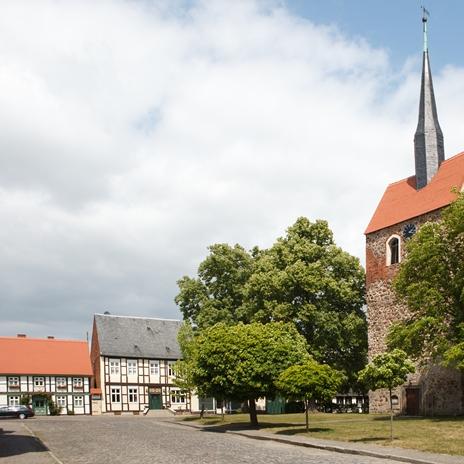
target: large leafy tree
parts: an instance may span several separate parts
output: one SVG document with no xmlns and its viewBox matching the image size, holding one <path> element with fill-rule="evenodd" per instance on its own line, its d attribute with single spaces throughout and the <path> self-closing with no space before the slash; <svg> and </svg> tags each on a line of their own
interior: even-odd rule
<svg viewBox="0 0 464 464">
<path fill-rule="evenodd" d="M 310 402 L 315 401 L 328 402 L 334 397 L 341 386 L 343 379 L 343 375 L 326 364 L 321 364 L 310 358 L 306 362 L 297 365 L 291 366 L 281 373 L 276 382 L 277 389 L 286 397 L 304 401 L 305 405 L 305 412 L 306 432 L 309 432 L 309 419 L 308 415 Z"/>
<path fill-rule="evenodd" d="M 390 407 L 390 437 L 393 441 L 393 417 L 392 390 L 396 387 L 401 385 L 406 381 L 408 373 L 412 373 L 416 370 L 413 364 L 407 357 L 407 353 L 399 349 L 394 349 L 393 351 L 380 354 L 374 357 L 372 361 L 359 373 L 359 381 L 371 390 L 375 390 L 383 388 L 388 389 L 389 393 Z"/>
<path fill-rule="evenodd" d="M 306 338 L 311 353 L 317 361 L 326 363 L 337 369 L 345 372 L 352 384 L 355 380 L 357 371 L 365 365 L 367 349 L 367 327 L 365 315 L 363 311 L 365 282 L 364 270 L 357 259 L 335 245 L 332 233 L 326 221 L 319 220 L 312 222 L 302 216 L 288 229 L 285 237 L 279 238 L 271 248 L 262 252 L 257 258 L 253 272 L 246 285 L 246 306 L 251 319 L 263 322 L 274 321 L 293 322 L 301 334 Z"/>
<path fill-rule="evenodd" d="M 457 200 L 443 211 L 441 222 L 425 223 L 413 238 L 406 245 L 407 258 L 401 265 L 394 283 L 397 294 L 407 304 L 409 311 L 405 320 L 393 325 L 388 336 L 389 347 L 401 347 L 413 358 L 426 361 L 430 359 L 464 370 L 464 212 L 464 197 L 461 193 Z"/>
<path fill-rule="evenodd" d="M 185 319 L 201 330 L 222 321 L 227 324 L 280 321 L 293 323 L 308 342 L 310 352 L 316 360 L 345 372 L 350 385 L 354 384 L 357 372 L 365 365 L 367 348 L 367 324 L 363 310 L 364 298 L 364 271 L 358 260 L 335 245 L 332 233 L 326 221 L 319 220 L 312 222 L 305 218 L 300 218 L 288 230 L 286 236 L 278 239 L 272 247 L 266 250 L 253 249 L 250 253 L 238 245 L 217 244 L 209 247 L 209 254 L 199 267 L 197 278 L 184 277 L 178 281 L 180 291 L 176 299 Z"/>
<path fill-rule="evenodd" d="M 248 322 L 247 316 L 242 309 L 244 298 L 244 287 L 252 272 L 253 256 L 239 245 L 232 246 L 225 244 L 214 244 L 208 248 L 210 253 L 198 268 L 198 278 L 184 276 L 177 282 L 180 290 L 175 300 L 183 314 L 184 319 L 200 329 L 211 326 L 219 322 L 230 324 L 241 322 Z"/>
<path fill-rule="evenodd" d="M 298 333 L 292 324 L 277 323 L 263 324 L 258 323 L 246 324 L 241 323 L 231 326 L 220 323 L 201 331 L 194 339 L 194 345 L 190 350 L 191 357 L 190 361 L 193 382 L 202 394 L 222 399 L 249 400 L 250 422 L 254 425 L 258 425 L 255 400 L 261 397 L 274 397 L 276 392 L 275 381 L 281 372 L 290 366 L 300 362 L 308 357 L 306 342 Z"/>
</svg>

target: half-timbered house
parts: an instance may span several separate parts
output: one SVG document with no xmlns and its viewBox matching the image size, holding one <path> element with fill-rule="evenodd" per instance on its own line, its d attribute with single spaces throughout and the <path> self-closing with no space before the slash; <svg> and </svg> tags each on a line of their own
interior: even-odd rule
<svg viewBox="0 0 464 464">
<path fill-rule="evenodd" d="M 0 405 L 17 405 L 27 403 L 31 405 L 37 415 L 44 415 L 49 414 L 51 400 L 57 405 L 61 414 L 91 414 L 90 397 L 90 387 L 92 372 L 87 341 L 57 339 L 50 337 L 45 339 L 31 338 L 19 333 L 17 337 L 0 337 Z"/>
<path fill-rule="evenodd" d="M 95 374 L 93 387 L 101 391 L 101 412 L 119 414 L 124 412 L 137 414 L 147 409 L 169 409 L 176 411 L 191 409 L 191 395 L 175 386 L 173 364 L 182 356 L 177 341 L 177 335 L 182 321 L 106 314 L 96 314 L 94 318 L 92 338 L 91 357 L 92 366 Z"/>
</svg>

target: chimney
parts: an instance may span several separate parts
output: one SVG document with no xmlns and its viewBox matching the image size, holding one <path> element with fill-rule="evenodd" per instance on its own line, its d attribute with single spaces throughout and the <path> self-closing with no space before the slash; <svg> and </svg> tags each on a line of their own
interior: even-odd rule
<svg viewBox="0 0 464 464">
<path fill-rule="evenodd" d="M 47 336 L 47 339 L 53 339 L 56 337 L 52 336 Z"/>
<path fill-rule="evenodd" d="M 26 334 L 17 334 L 17 338 L 26 338 Z"/>
</svg>

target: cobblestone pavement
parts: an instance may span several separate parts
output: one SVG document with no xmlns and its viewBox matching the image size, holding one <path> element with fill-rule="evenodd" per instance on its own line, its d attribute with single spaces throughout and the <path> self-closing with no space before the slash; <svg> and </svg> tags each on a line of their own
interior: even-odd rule
<svg viewBox="0 0 464 464">
<path fill-rule="evenodd" d="M 76 464 L 116 464 L 120 463 L 129 464 L 161 463 L 176 464 L 220 464 L 224 463 L 281 464 L 317 463 L 322 464 L 390 464 L 396 461 L 368 457 L 334 453 L 322 450 L 304 448 L 270 441 L 259 441 L 234 435 L 195 429 L 154 418 L 138 416 L 103 416 L 99 417 L 66 417 L 36 418 L 25 421 L 0 421 L 0 428 L 13 430 L 24 439 L 13 439 L 14 434 L 3 434 L 3 443 L 11 447 L 13 440 L 17 440 L 14 444 L 17 448 L 17 454 L 9 457 L 2 464 L 12 463 L 45 464 L 51 463 Z M 44 449 L 29 435 L 32 431 L 48 448 L 51 453 Z M 23 444 L 27 448 L 21 451 Z"/>
</svg>

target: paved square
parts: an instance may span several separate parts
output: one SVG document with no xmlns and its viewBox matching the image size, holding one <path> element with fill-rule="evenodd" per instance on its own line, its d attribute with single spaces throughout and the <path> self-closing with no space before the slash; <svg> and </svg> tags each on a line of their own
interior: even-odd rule
<svg viewBox="0 0 464 464">
<path fill-rule="evenodd" d="M 157 463 L 180 464 L 220 464 L 224 463 L 283 464 L 315 463 L 352 464 L 390 464 L 394 461 L 367 457 L 336 453 L 266 441 L 255 440 L 230 434 L 200 430 L 151 417 L 135 416 L 117 416 L 83 417 L 42 417 L 25 420 L 0 420 L 0 455 L 2 464 L 61 464 L 132 464 Z M 31 432 L 38 438 L 40 442 L 31 436 Z"/>
</svg>

